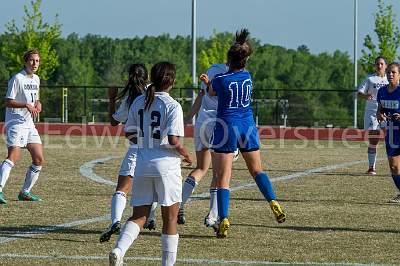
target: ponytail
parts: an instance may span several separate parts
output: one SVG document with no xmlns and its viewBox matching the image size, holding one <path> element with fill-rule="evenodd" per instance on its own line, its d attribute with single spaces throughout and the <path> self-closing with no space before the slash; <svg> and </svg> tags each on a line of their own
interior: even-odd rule
<svg viewBox="0 0 400 266">
<path fill-rule="evenodd" d="M 130 106 L 136 98 L 137 97 L 142 94 L 146 86 L 148 79 L 148 73 L 146 68 L 144 64 L 132 64 L 129 69 L 129 78 L 127 84 L 123 90 L 120 94 L 117 99 L 120 100 L 127 94 L 128 94 L 128 106 Z"/>
<path fill-rule="evenodd" d="M 145 102 L 145 110 L 148 110 L 153 102 L 155 97 L 155 89 L 156 89 L 154 84 L 150 84 L 152 85 L 148 86 L 146 93 Z"/>
</svg>

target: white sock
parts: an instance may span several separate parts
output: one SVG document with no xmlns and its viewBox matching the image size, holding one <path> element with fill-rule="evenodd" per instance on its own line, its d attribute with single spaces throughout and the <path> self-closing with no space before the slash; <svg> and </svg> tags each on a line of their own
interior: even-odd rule
<svg viewBox="0 0 400 266">
<path fill-rule="evenodd" d="M 113 224 L 118 221 L 121 221 L 124 209 L 125 209 L 126 205 L 126 201 L 127 201 L 125 192 L 120 191 L 116 191 L 113 195 L 111 205 L 111 219 Z"/>
<path fill-rule="evenodd" d="M 7 159 L 5 160 L 4 160 L 0 166 L 0 192 L 2 192 L 2 190 L 4 187 L 9 177 L 11 169 L 13 168 L 14 164 L 11 160 Z"/>
<path fill-rule="evenodd" d="M 185 181 L 182 190 L 182 201 L 180 205 L 180 208 L 183 209 L 185 204 L 194 191 L 194 190 L 198 183 L 195 181 L 194 177 L 190 176 L 188 176 Z"/>
<path fill-rule="evenodd" d="M 375 169 L 377 155 L 376 150 L 376 148 L 370 148 L 369 146 L 368 151 L 368 157 L 369 165 L 370 169 L 371 167 Z"/>
<path fill-rule="evenodd" d="M 217 219 L 218 217 L 218 212 L 217 195 L 217 190 L 216 188 L 212 188 L 211 190 L 210 188 L 210 204 L 209 217 L 211 217 Z"/>
<path fill-rule="evenodd" d="M 179 236 L 178 234 L 174 235 L 169 235 L 163 234 L 161 235 L 162 249 L 162 266 L 173 266 L 175 263 L 177 255 Z"/>
<path fill-rule="evenodd" d="M 33 164 L 28 168 L 26 175 L 24 183 L 21 191 L 24 192 L 30 192 L 30 191 L 38 179 L 42 166 L 38 166 Z"/>
<path fill-rule="evenodd" d="M 150 213 L 148 219 L 149 220 L 155 220 L 155 216 L 156 214 L 155 212 L 158 204 L 157 202 L 153 202 L 151 208 Z"/>
<path fill-rule="evenodd" d="M 127 221 L 121 230 L 120 234 L 116 243 L 115 248 L 120 249 L 121 251 L 121 256 L 124 257 L 126 252 L 128 249 L 137 238 L 140 232 L 140 227 L 135 223 L 131 221 Z"/>
</svg>

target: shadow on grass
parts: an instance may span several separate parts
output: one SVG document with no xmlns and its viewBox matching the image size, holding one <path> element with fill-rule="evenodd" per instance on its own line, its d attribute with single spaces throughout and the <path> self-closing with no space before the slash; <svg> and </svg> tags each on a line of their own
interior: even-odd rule
<svg viewBox="0 0 400 266">
<path fill-rule="evenodd" d="M 89 230 L 73 228 L 65 228 L 54 226 L 32 225 L 23 225 L 25 226 L 13 227 L 1 227 L 0 225 L 0 236 L 5 237 L 15 237 L 12 235 L 19 234 L 26 234 L 37 235 L 45 233 L 53 233 L 74 234 L 80 234 L 84 235 L 93 234 L 101 234 L 101 231 L 95 230 Z"/>
<path fill-rule="evenodd" d="M 399 230 L 393 229 L 375 229 L 359 228 L 337 227 L 326 227 L 304 226 L 273 226 L 263 225 L 245 224 L 241 224 L 233 223 L 230 225 L 234 226 L 245 227 L 258 227 L 263 228 L 280 229 L 284 229 L 293 231 L 308 232 L 352 232 L 375 233 L 385 233 L 400 234 L 400 228 Z"/>
</svg>

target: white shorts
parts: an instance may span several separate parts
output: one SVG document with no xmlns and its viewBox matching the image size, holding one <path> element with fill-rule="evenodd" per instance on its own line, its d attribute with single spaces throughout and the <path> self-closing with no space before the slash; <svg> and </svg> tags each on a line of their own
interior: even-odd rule
<svg viewBox="0 0 400 266">
<path fill-rule="evenodd" d="M 137 147 L 130 147 L 127 152 L 122 162 L 120 167 L 119 174 L 121 176 L 129 176 L 133 177 L 134 175 L 136 165 L 137 153 Z"/>
<path fill-rule="evenodd" d="M 380 130 L 381 128 L 376 116 L 376 111 L 374 110 L 365 110 L 364 117 L 364 130 Z"/>
<path fill-rule="evenodd" d="M 211 148 L 211 144 L 210 144 L 214 129 L 216 118 L 207 118 L 205 119 L 199 119 L 196 122 L 194 130 L 194 136 L 195 150 L 197 151 L 201 151 L 205 149 L 209 149 Z"/>
<path fill-rule="evenodd" d="M 36 128 L 22 128 L 18 126 L 11 126 L 7 128 L 6 127 L 7 142 L 7 146 L 10 147 L 16 146 L 17 147 L 26 147 L 28 143 L 29 144 L 42 144 L 41 139 L 38 132 Z"/>
<path fill-rule="evenodd" d="M 169 174 L 169 175 L 161 177 L 148 177 L 134 176 L 133 179 L 132 193 L 131 206 L 135 206 L 152 205 L 153 202 L 158 202 L 162 206 L 170 206 L 174 204 L 182 201 L 182 179 L 179 172 L 174 175 Z"/>
</svg>

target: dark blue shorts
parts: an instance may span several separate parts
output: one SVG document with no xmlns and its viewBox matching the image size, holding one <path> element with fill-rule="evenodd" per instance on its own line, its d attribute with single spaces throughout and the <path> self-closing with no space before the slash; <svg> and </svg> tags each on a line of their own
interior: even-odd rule
<svg viewBox="0 0 400 266">
<path fill-rule="evenodd" d="M 258 130 L 256 126 L 253 118 L 252 117 L 248 119 L 243 119 L 239 121 L 231 121 L 217 118 L 217 121 L 215 125 L 212 140 L 212 151 L 219 153 L 232 153 L 238 149 L 242 152 L 247 152 L 259 150 L 260 145 L 259 138 Z"/>
<path fill-rule="evenodd" d="M 393 126 L 389 126 L 386 131 L 385 142 L 386 146 L 386 150 L 387 156 L 392 157 L 399 156 L 400 154 L 400 133 L 399 126 L 393 128 Z"/>
</svg>

